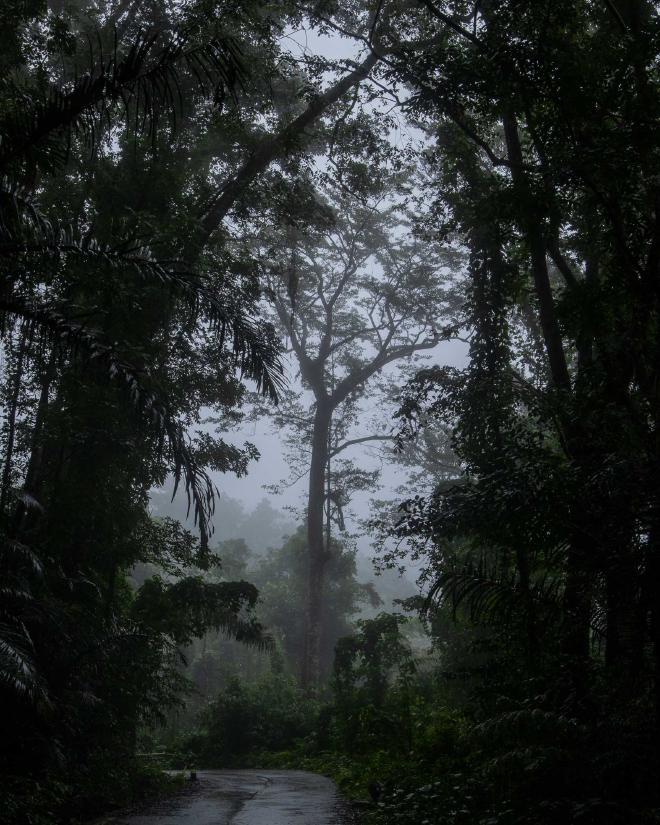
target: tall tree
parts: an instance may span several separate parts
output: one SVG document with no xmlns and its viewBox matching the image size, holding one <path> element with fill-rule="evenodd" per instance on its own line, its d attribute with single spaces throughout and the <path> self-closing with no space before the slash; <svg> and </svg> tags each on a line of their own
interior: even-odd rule
<svg viewBox="0 0 660 825">
<path fill-rule="evenodd" d="M 440 371 L 433 379 L 443 404 L 450 395 L 463 455 L 484 498 L 493 501 L 496 478 L 504 510 L 499 523 L 512 527 L 503 547 L 518 546 L 518 574 L 524 591 L 537 548 L 548 542 L 565 555 L 561 568 L 561 647 L 572 672 L 572 696 L 585 691 L 585 673 L 594 657 L 594 626 L 605 633 L 606 663 L 614 682 L 637 694 L 652 680 L 660 725 L 657 599 L 657 566 L 658 364 L 658 132 L 660 92 L 653 66 L 658 52 L 658 16 L 655 4 L 641 0 L 618 3 L 553 3 L 550 7 L 512 2 L 427 2 L 413 12 L 403 4 L 386 4 L 379 31 L 387 47 L 387 71 L 410 89 L 409 107 L 436 142 L 426 156 L 435 189 L 437 231 L 455 231 L 471 253 L 468 320 L 474 331 L 471 373 L 463 388 Z M 541 500 L 555 503 L 535 514 L 538 525 L 521 525 L 511 502 L 523 494 L 536 466 L 547 469 Z M 365 42 L 364 17 L 330 21 L 351 30 Z M 530 364 L 521 356 L 520 339 L 528 351 L 534 341 L 541 358 Z M 656 650 L 654 663 L 644 658 L 650 644 Z M 520 451 L 527 456 L 516 465 L 509 460 Z M 520 527 L 527 536 L 520 551 Z"/>
<path fill-rule="evenodd" d="M 326 566 L 330 557 L 328 536 L 330 520 L 341 521 L 343 484 L 367 480 L 357 468 L 341 467 L 341 454 L 352 447 L 384 438 L 382 433 L 364 431 L 362 400 L 377 386 L 375 379 L 391 366 L 412 360 L 418 353 L 433 350 L 457 331 L 449 323 L 452 313 L 451 270 L 446 257 L 429 257 L 428 247 L 410 235 L 404 210 L 396 195 L 396 177 L 371 185 L 371 192 L 363 182 L 362 190 L 338 198 L 331 188 L 318 189 L 309 200 L 316 215 L 315 223 L 289 223 L 284 244 L 271 232 L 260 239 L 268 241 L 263 257 L 268 292 L 306 391 L 311 392 L 312 404 L 303 399 L 301 412 L 287 421 L 286 410 L 279 418 L 304 438 L 309 485 L 306 499 L 309 564 L 305 652 L 302 669 L 302 683 L 312 691 L 318 683 L 322 608 Z M 356 174 L 352 183 L 359 186 L 360 176 Z"/>
</svg>

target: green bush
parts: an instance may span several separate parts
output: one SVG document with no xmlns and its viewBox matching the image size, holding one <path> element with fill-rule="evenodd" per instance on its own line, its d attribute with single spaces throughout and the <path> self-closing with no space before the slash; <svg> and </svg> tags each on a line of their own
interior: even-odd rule
<svg viewBox="0 0 660 825">
<path fill-rule="evenodd" d="M 4 776 L 0 803 L 2 807 L 2 822 L 6 825 L 50 825 L 58 819 L 61 808 L 71 793 L 71 789 L 68 785 L 56 780 L 41 782 L 36 779 L 24 776 Z"/>
<path fill-rule="evenodd" d="M 85 822 L 108 811 L 131 806 L 138 803 L 154 800 L 181 788 L 185 782 L 183 776 L 171 776 L 155 766 L 145 765 L 135 759 L 117 760 L 108 755 L 92 760 L 84 773 L 79 775 L 75 785 L 69 784 L 54 776 L 45 781 L 24 777 L 4 777 L 0 798 L 3 825 L 51 825 L 62 822 L 73 823 Z"/>
<path fill-rule="evenodd" d="M 312 733 L 318 715 L 319 703 L 305 698 L 292 679 L 284 674 L 270 674 L 253 683 L 246 683 L 237 678 L 231 680 L 201 715 L 201 732 L 188 738 L 183 744 L 198 763 L 208 767 L 235 767 L 254 763 L 254 754 L 263 751 L 268 752 L 281 751 L 291 747 L 296 741 Z"/>
</svg>

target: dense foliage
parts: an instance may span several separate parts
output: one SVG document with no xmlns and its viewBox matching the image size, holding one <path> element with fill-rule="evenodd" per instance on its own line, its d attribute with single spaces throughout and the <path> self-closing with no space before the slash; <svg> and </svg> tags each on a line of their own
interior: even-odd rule
<svg viewBox="0 0 660 825">
<path fill-rule="evenodd" d="M 2 770 L 9 821 L 47 821 L 101 810 L 132 792 L 138 727 L 161 717 L 179 698 L 183 685 L 178 666 L 179 648 L 211 626 L 251 643 L 267 644 L 253 615 L 257 591 L 246 583 L 211 584 L 197 575 L 215 561 L 207 549 L 214 490 L 206 468 L 243 472 L 253 453 L 205 433 L 187 435 L 206 404 L 221 417 L 231 416 L 243 393 L 241 374 L 274 396 L 279 374 L 276 343 L 269 326 L 256 320 L 257 285 L 239 265 L 216 252 L 190 249 L 187 216 L 194 201 L 207 196 L 203 181 L 194 182 L 194 166 L 203 162 L 203 145 L 229 114 L 223 102 L 236 95 L 243 69 L 232 21 L 225 19 L 228 29 L 205 24 L 193 8 L 188 19 L 149 18 L 103 19 L 112 10 L 57 16 L 26 7 L 8 9 L 3 27 L 16 49 L 3 52 L 1 241 L 4 426 L 1 517 L 3 590 L 0 612 L 0 688 L 3 697 Z M 149 488 L 162 483 L 169 472 L 184 488 L 201 537 L 196 538 L 175 521 L 153 521 L 147 509 Z M 155 562 L 169 572 L 168 581 L 151 578 L 135 593 L 127 576 L 136 562 Z M 252 46 L 264 35 L 251 30 Z"/>
</svg>

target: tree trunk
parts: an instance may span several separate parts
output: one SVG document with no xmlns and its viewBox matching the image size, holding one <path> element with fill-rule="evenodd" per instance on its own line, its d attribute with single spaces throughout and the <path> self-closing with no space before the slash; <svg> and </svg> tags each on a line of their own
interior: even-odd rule
<svg viewBox="0 0 660 825">
<path fill-rule="evenodd" d="M 31 450 L 24 483 L 24 492 L 36 499 L 40 485 L 41 469 L 43 454 L 43 433 L 46 414 L 48 409 L 50 388 L 55 377 L 57 360 L 57 350 L 54 345 L 49 356 L 41 382 L 41 387 L 32 436 Z M 20 501 L 14 513 L 13 520 L 13 533 L 16 538 L 26 530 L 29 517 L 29 511 L 25 502 Z"/>
<path fill-rule="evenodd" d="M 645 575 L 646 579 L 646 600 L 650 607 L 650 631 L 653 655 L 653 694 L 655 714 L 656 769 L 660 772 L 660 485 L 657 481 L 660 477 L 660 415 L 656 401 L 654 424 L 655 435 L 653 444 L 655 459 L 652 476 L 655 480 L 654 489 L 649 491 L 650 507 L 650 514 L 647 546 L 646 551 L 647 555 Z"/>
<path fill-rule="evenodd" d="M 646 573 L 650 607 L 650 631 L 653 655 L 653 698 L 655 714 L 654 724 L 655 730 L 656 756 L 657 764 L 660 770 L 660 517 L 656 512 L 655 521 L 650 530 L 648 545 L 648 559 Z M 660 502 L 656 502 L 655 506 L 660 510 Z"/>
<path fill-rule="evenodd" d="M 27 333 L 24 329 L 20 336 L 14 381 L 9 402 L 7 441 L 5 452 L 5 462 L 2 477 L 0 495 L 0 513 L 4 513 L 7 502 L 11 480 L 11 474 L 15 437 L 16 419 L 23 373 L 23 365 L 26 348 Z"/>
<path fill-rule="evenodd" d="M 314 693 L 318 685 L 320 673 L 320 651 L 322 627 L 322 611 L 325 571 L 328 555 L 324 540 L 324 508 L 326 471 L 328 459 L 328 439 L 332 415 L 332 409 L 326 398 L 317 401 L 313 428 L 307 515 L 307 533 L 309 566 L 308 573 L 305 638 L 301 676 L 301 682 L 303 689 L 310 693 Z"/>
<path fill-rule="evenodd" d="M 526 175 L 516 116 L 510 112 L 503 117 L 505 137 L 512 178 L 518 201 L 524 210 L 517 220 L 529 247 L 531 268 L 539 307 L 539 320 L 553 385 L 558 392 L 566 396 L 573 393 L 548 270 L 542 220 L 533 190 Z M 579 694 L 585 665 L 590 655 L 590 621 L 592 597 L 588 559 L 594 549 L 588 531 L 582 530 L 584 502 L 575 501 L 573 530 L 567 557 L 562 648 L 569 661 L 576 690 Z M 566 404 L 559 402 L 562 409 L 561 421 L 568 457 L 579 466 L 584 446 L 582 436 L 574 419 L 566 410 Z"/>
<path fill-rule="evenodd" d="M 553 385 L 559 390 L 570 391 L 570 379 L 551 288 L 546 256 L 546 246 L 540 219 L 536 212 L 533 194 L 525 173 L 517 122 L 515 116 L 510 113 L 504 116 L 503 120 L 508 156 L 511 166 L 511 174 L 518 201 L 526 213 L 519 221 L 526 238 L 530 254 L 531 266 L 539 308 L 539 319 L 544 341 Z"/>
</svg>

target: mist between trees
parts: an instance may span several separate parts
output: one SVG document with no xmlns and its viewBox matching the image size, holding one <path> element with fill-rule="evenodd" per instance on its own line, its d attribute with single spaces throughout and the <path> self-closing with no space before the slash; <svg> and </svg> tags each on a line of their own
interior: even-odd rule
<svg viewBox="0 0 660 825">
<path fill-rule="evenodd" d="M 660 822 L 660 133 L 660 7 L 649 0 L 392 0 L 148 3 L 4 3 L 0 9 L 0 319 L 1 367 L 0 802 L 7 823 L 75 823 L 177 789 L 163 768 L 300 767 L 333 776 L 366 825 L 631 825 Z M 260 473 L 283 460 L 288 472 L 257 507 L 240 502 L 262 499 Z M 301 505 L 282 509 L 276 495 L 296 488 Z M 254 445 L 245 434 L 254 422 L 271 434 Z"/>
</svg>

